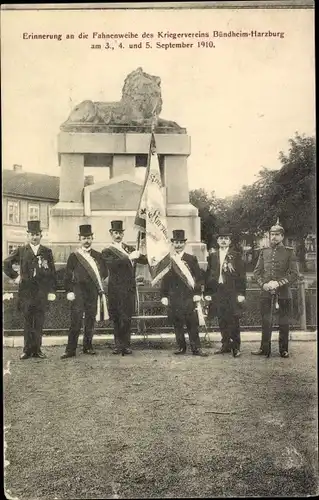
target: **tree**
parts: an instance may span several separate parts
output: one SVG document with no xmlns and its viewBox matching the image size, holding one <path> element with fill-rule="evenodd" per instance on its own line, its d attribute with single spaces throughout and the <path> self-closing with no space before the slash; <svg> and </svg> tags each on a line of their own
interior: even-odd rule
<svg viewBox="0 0 319 500">
<path fill-rule="evenodd" d="M 272 192 L 272 186 L 275 172 L 264 168 L 258 174 L 257 180 L 251 186 L 243 186 L 239 194 L 233 197 L 230 207 L 230 212 L 234 227 L 239 232 L 248 232 L 258 236 L 262 234 L 273 220 L 275 211 L 273 206 L 268 206 Z"/>
<path fill-rule="evenodd" d="M 316 202 L 316 180 L 315 163 L 316 143 L 314 137 L 309 137 L 296 133 L 294 138 L 289 140 L 290 147 L 287 155 L 281 152 L 279 157 L 283 166 L 274 178 L 274 191 L 270 202 L 275 205 L 279 217 L 281 222 L 285 228 L 287 236 L 294 237 L 297 241 L 297 253 L 301 266 L 302 270 L 306 270 L 305 261 L 306 250 L 305 245 L 305 239 L 308 234 L 316 231 L 316 212 L 315 208 Z"/>
<path fill-rule="evenodd" d="M 228 205 L 225 199 L 217 198 L 213 190 L 210 194 L 202 188 L 190 191 L 190 202 L 198 209 L 201 222 L 201 240 L 209 245 L 220 227 L 226 224 L 228 217 Z"/>
<path fill-rule="evenodd" d="M 238 194 L 230 198 L 218 199 L 213 191 L 210 195 L 203 188 L 192 191 L 190 196 L 191 202 L 198 208 L 201 219 L 202 239 L 207 243 L 222 225 L 228 225 L 239 242 L 241 235 L 251 236 L 251 244 L 254 250 L 256 240 L 271 228 L 278 216 L 287 236 L 293 238 L 297 241 L 297 254 L 302 270 L 305 270 L 305 257 L 306 253 L 305 238 L 310 233 L 314 233 L 316 229 L 315 202 L 316 198 L 315 159 L 315 153 L 316 145 L 314 137 L 297 134 L 290 140 L 288 153 L 280 152 L 279 159 L 282 165 L 279 170 L 271 170 L 264 167 L 258 172 L 256 181 L 251 185 L 243 187 Z"/>
<path fill-rule="evenodd" d="M 280 170 L 271 170 L 264 168 L 259 172 L 257 180 L 251 186 L 244 186 L 238 195 L 234 196 L 230 208 L 230 217 L 237 231 L 250 233 L 258 237 L 268 230 L 275 221 L 279 217 L 287 236 L 297 239 L 297 253 L 302 269 L 305 269 L 305 239 L 308 233 L 315 232 L 316 223 L 315 216 L 315 137 L 300 136 L 297 132 L 294 138 L 289 140 L 290 147 L 287 155 L 281 151 L 279 156 L 282 166 Z"/>
</svg>

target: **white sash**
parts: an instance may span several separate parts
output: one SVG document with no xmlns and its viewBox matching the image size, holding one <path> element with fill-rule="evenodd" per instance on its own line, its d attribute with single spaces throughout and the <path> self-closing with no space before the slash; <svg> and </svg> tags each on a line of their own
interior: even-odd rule
<svg viewBox="0 0 319 500">
<path fill-rule="evenodd" d="M 195 285 L 195 281 L 188 267 L 184 261 L 183 262 L 182 258 L 176 255 L 171 255 L 171 259 L 175 262 L 179 269 L 181 273 L 186 279 L 191 288 L 194 289 Z M 198 315 L 199 326 L 206 326 L 203 312 L 201 303 L 199 301 L 196 306 L 197 315 Z"/>
<path fill-rule="evenodd" d="M 186 279 L 190 287 L 193 288 L 195 287 L 195 282 L 193 277 L 190 271 L 183 260 L 175 255 L 171 255 L 171 258 L 176 264 Z"/>
<path fill-rule="evenodd" d="M 119 252 L 123 254 L 123 256 L 127 257 L 133 266 L 133 263 L 129 257 L 130 254 L 123 248 L 122 244 L 118 245 L 111 243 L 109 246 L 109 248 L 114 249 L 114 250 Z"/>
<path fill-rule="evenodd" d="M 106 300 L 105 294 L 103 293 L 102 295 L 98 295 L 97 304 L 97 310 L 96 319 L 97 321 L 101 321 L 101 314 L 103 308 L 104 316 L 104 320 L 105 320 L 109 319 L 109 315 Z M 93 270 L 95 274 L 101 290 L 103 290 L 103 286 L 99 271 L 95 261 L 91 255 L 89 255 L 89 253 L 84 251 L 83 249 L 79 249 L 78 251 L 82 256 L 86 260 Z"/>
<path fill-rule="evenodd" d="M 206 326 L 204 315 L 201 303 L 199 301 L 196 308 L 198 317 L 199 325 L 200 326 Z"/>
</svg>

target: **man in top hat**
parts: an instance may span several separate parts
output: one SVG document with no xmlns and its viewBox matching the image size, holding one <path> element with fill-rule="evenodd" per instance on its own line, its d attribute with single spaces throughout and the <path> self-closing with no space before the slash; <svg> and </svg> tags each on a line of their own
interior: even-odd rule
<svg viewBox="0 0 319 500">
<path fill-rule="evenodd" d="M 246 288 L 246 280 L 245 265 L 241 253 L 237 247 L 231 246 L 231 232 L 226 228 L 222 228 L 219 232 L 217 240 L 218 249 L 213 248 L 209 248 L 208 252 L 209 254 L 207 259 L 208 263 L 205 280 L 205 300 L 209 302 L 208 317 L 211 319 L 217 315 L 221 336 L 222 347 L 214 352 L 217 354 L 232 353 L 234 357 L 240 357 L 240 324 L 239 320 L 242 312 L 242 307 L 245 300 Z"/>
<path fill-rule="evenodd" d="M 102 251 L 102 257 L 108 270 L 108 303 L 110 319 L 114 322 L 114 332 L 115 348 L 112 354 L 131 354 L 130 344 L 131 338 L 131 321 L 135 308 L 136 289 L 135 272 L 135 267 L 137 263 L 142 264 L 147 264 L 147 258 L 132 246 L 122 242 L 124 236 L 123 221 L 119 220 L 115 220 L 111 222 L 111 227 L 109 231 L 112 239 L 112 243 Z"/>
<path fill-rule="evenodd" d="M 24 348 L 20 359 L 24 360 L 30 357 L 45 358 L 45 354 L 41 351 L 43 327 L 45 318 L 45 313 L 48 307 L 48 301 L 54 301 L 56 297 L 55 295 L 56 285 L 56 274 L 52 251 L 48 248 L 40 244 L 42 233 L 39 220 L 32 220 L 27 223 L 28 244 L 24 246 L 19 247 L 10 255 L 4 261 L 4 273 L 19 285 L 18 300 L 18 309 L 22 312 L 24 319 Z M 13 269 L 14 264 L 19 265 L 19 272 Z"/>
<path fill-rule="evenodd" d="M 108 319 L 108 313 L 106 300 L 103 285 L 103 281 L 107 275 L 107 271 L 100 253 L 92 248 L 93 236 L 91 225 L 80 225 L 79 230 L 79 239 L 80 245 L 79 249 L 71 253 L 67 261 L 65 276 L 65 288 L 67 295 L 67 299 L 71 304 L 71 323 L 68 336 L 68 341 L 65 352 L 60 359 L 70 358 L 75 356 L 83 319 L 83 313 L 85 314 L 84 323 L 83 348 L 83 354 L 94 355 L 95 351 L 92 344 L 95 321 Z"/>
<path fill-rule="evenodd" d="M 292 296 L 290 286 L 294 282 L 298 279 L 299 273 L 296 257 L 293 249 L 283 245 L 284 236 L 284 230 L 277 219 L 276 224 L 270 228 L 270 247 L 264 248 L 260 250 L 259 257 L 254 272 L 254 276 L 261 289 L 262 336 L 260 349 L 252 352 L 252 354 L 269 356 L 270 352 L 270 344 L 274 311 L 277 304 L 279 316 L 279 348 L 280 356 L 284 358 L 289 357 L 288 348 L 289 326 L 289 320 Z"/>
<path fill-rule="evenodd" d="M 186 343 L 184 333 L 184 326 L 185 324 L 188 332 L 190 345 L 193 355 L 200 356 L 208 356 L 201 349 L 199 334 L 199 325 L 198 316 L 196 308 L 201 298 L 201 271 L 196 257 L 185 252 L 186 240 L 184 230 L 173 230 L 173 235 L 171 239 L 173 250 L 171 257 L 171 268 L 163 277 L 161 285 L 161 303 L 168 308 L 168 316 L 174 327 L 177 345 L 178 348 L 174 354 L 181 355 L 186 353 Z"/>
</svg>

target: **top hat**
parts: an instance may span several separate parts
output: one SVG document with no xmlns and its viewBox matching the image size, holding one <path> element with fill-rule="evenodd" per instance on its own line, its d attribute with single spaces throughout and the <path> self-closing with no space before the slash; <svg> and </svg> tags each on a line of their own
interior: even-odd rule
<svg viewBox="0 0 319 500">
<path fill-rule="evenodd" d="M 124 231 L 123 226 L 123 221 L 119 220 L 113 220 L 115 221 L 111 221 L 111 230 L 114 231 Z"/>
<path fill-rule="evenodd" d="M 231 237 L 232 235 L 231 231 L 229 231 L 231 230 L 225 227 L 222 227 L 218 232 L 218 237 L 228 236 Z"/>
<path fill-rule="evenodd" d="M 87 224 L 88 225 L 80 225 L 79 228 L 79 236 L 92 236 L 93 234 L 91 225 Z"/>
<path fill-rule="evenodd" d="M 270 228 L 270 232 L 280 232 L 284 233 L 284 229 L 280 224 L 279 219 L 278 217 L 275 225 L 274 225 Z"/>
<path fill-rule="evenodd" d="M 42 232 L 40 225 L 40 221 L 38 220 L 30 220 L 32 221 L 28 221 L 27 224 L 28 227 L 27 232 L 32 233 L 38 233 Z"/>
<path fill-rule="evenodd" d="M 185 231 L 183 230 L 173 230 L 173 235 L 171 239 L 171 241 L 187 241 L 185 237 Z"/>
</svg>

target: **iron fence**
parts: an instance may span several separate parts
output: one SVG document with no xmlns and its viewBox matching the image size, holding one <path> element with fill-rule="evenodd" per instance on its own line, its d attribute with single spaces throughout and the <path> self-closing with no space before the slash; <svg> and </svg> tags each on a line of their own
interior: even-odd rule
<svg viewBox="0 0 319 500">
<path fill-rule="evenodd" d="M 172 331 L 172 326 L 167 319 L 165 308 L 160 301 L 160 289 L 144 285 L 138 285 L 138 307 L 132 322 L 132 332 L 145 333 L 151 334 L 168 331 Z M 305 288 L 304 282 L 300 282 L 297 287 L 292 289 L 291 329 L 312 330 L 317 328 L 317 288 Z M 68 330 L 70 322 L 70 304 L 67 300 L 65 291 L 58 289 L 56 301 L 50 303 L 45 319 L 44 334 L 52 334 L 58 332 L 64 333 Z M 5 335 L 12 334 L 21 334 L 23 327 L 23 319 L 17 308 L 17 289 L 6 291 L 3 298 L 3 330 Z M 260 305 L 260 290 L 255 288 L 247 288 L 246 299 L 241 320 L 241 330 L 260 330 L 261 326 Z M 114 331 L 110 321 L 97 322 L 95 330 L 100 333 Z M 207 327 L 210 331 L 219 330 L 216 317 L 212 322 L 207 322 Z M 274 317 L 274 327 L 278 326 Z"/>
</svg>

